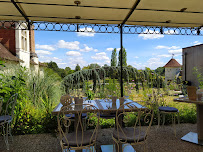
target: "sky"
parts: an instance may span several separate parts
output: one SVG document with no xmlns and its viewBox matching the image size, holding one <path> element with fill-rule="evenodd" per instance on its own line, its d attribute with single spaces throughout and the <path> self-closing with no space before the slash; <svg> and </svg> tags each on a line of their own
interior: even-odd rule
<svg viewBox="0 0 203 152">
<path fill-rule="evenodd" d="M 111 55 L 113 48 L 117 48 L 117 54 L 120 47 L 120 34 L 95 33 L 75 32 L 71 32 L 39 31 L 35 31 L 35 49 L 38 56 L 40 62 L 48 62 L 53 61 L 57 63 L 60 68 L 71 67 L 73 70 L 78 63 L 81 67 L 86 66 L 92 63 L 96 63 L 102 66 L 105 64 L 110 65 Z M 138 69 L 143 69 L 148 66 L 151 69 L 155 69 L 163 66 L 172 58 L 172 54 L 174 54 L 174 58 L 182 65 L 182 48 L 191 46 L 201 44 L 203 43 L 203 36 L 184 36 L 153 34 L 123 34 L 123 45 L 127 52 L 127 64 L 132 66 Z"/>
</svg>

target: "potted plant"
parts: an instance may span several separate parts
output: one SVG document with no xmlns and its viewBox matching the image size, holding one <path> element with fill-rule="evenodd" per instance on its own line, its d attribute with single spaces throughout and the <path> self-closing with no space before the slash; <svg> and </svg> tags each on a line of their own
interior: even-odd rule
<svg viewBox="0 0 203 152">
<path fill-rule="evenodd" d="M 194 69 L 194 73 L 197 77 L 197 79 L 199 83 L 199 89 L 196 91 L 197 99 L 198 100 L 200 101 L 203 100 L 202 96 L 203 98 L 203 77 L 202 73 L 200 73 L 198 69 L 195 67 L 194 67 L 193 71 Z"/>
</svg>

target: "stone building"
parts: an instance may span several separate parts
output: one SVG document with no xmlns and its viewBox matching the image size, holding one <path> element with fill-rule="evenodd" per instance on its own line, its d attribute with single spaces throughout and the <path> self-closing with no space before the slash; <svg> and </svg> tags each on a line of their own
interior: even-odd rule
<svg viewBox="0 0 203 152">
<path fill-rule="evenodd" d="M 172 58 L 164 67 L 165 69 L 165 81 L 167 82 L 178 78 L 179 74 L 180 74 L 181 68 L 182 67 L 176 60 Z"/>
<path fill-rule="evenodd" d="M 183 67 L 183 80 L 185 81 L 189 81 L 190 85 L 197 86 L 198 88 L 199 84 L 197 78 L 197 77 L 194 73 L 194 67 L 196 67 L 200 73 L 201 72 L 203 75 L 203 44 L 199 44 L 201 45 L 197 45 L 188 47 L 182 49 L 182 53 Z"/>
<path fill-rule="evenodd" d="M 8 29 L 10 30 L 4 29 L 0 29 L 0 59 L 5 61 L 6 66 L 7 65 L 14 64 L 20 64 L 20 65 L 32 70 L 36 71 L 36 73 L 37 73 L 43 69 L 39 67 L 45 66 L 42 64 L 38 61 L 38 57 L 36 53 L 35 52 L 35 45 L 34 30 L 22 30 Z M 22 24 L 20 25 L 21 27 L 19 28 L 26 28 L 22 26 L 27 26 L 26 24 Z M 4 26 L 6 27 L 6 23 Z"/>
</svg>

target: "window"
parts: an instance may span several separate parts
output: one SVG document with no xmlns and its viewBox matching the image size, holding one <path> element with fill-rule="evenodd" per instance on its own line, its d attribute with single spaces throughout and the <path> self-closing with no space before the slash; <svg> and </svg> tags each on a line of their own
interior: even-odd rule
<svg viewBox="0 0 203 152">
<path fill-rule="evenodd" d="M 27 31 L 26 30 L 22 30 L 21 33 L 21 47 L 24 51 L 28 51 L 27 48 L 28 44 L 27 37 Z"/>
</svg>

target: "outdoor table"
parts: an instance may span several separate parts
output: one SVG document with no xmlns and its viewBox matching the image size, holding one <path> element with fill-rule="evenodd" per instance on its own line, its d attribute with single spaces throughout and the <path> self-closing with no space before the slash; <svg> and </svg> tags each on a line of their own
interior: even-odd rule
<svg viewBox="0 0 203 152">
<path fill-rule="evenodd" d="M 120 106 L 120 102 L 118 98 L 116 101 L 116 105 L 112 105 L 112 100 L 108 99 L 107 100 L 101 99 L 97 100 L 87 100 L 82 103 L 85 104 L 89 104 L 94 105 L 97 109 L 98 107 L 99 112 L 104 113 L 116 113 L 117 110 Z M 133 104 L 134 109 L 130 109 L 128 108 L 130 107 L 125 106 L 124 108 L 127 113 L 129 109 L 129 112 L 141 110 L 146 110 L 146 107 L 137 103 L 138 102 L 133 102 L 133 101 L 129 99 L 125 99 L 123 104 L 130 103 L 131 106 Z M 63 105 L 60 102 L 52 112 L 53 115 L 57 115 L 58 114 L 60 110 Z M 72 110 L 68 110 L 70 111 L 65 112 L 66 114 L 71 113 L 75 113 L 73 112 L 77 113 L 78 112 L 74 109 Z M 88 110 L 82 111 L 85 112 L 91 112 L 91 109 L 86 109 Z M 75 118 L 76 122 L 78 119 L 78 118 L 76 115 Z M 120 145 L 121 147 L 123 146 L 121 145 Z M 117 152 L 117 147 L 116 150 Z M 120 121 L 119 123 L 121 123 Z"/>
<path fill-rule="evenodd" d="M 174 99 L 174 101 L 179 102 L 191 103 L 196 104 L 197 108 L 197 133 L 191 132 L 190 132 L 181 138 L 182 140 L 197 144 L 202 145 L 203 145 L 203 101 L 198 101 L 190 100 L 187 98 L 176 98 L 178 99 Z"/>
</svg>

